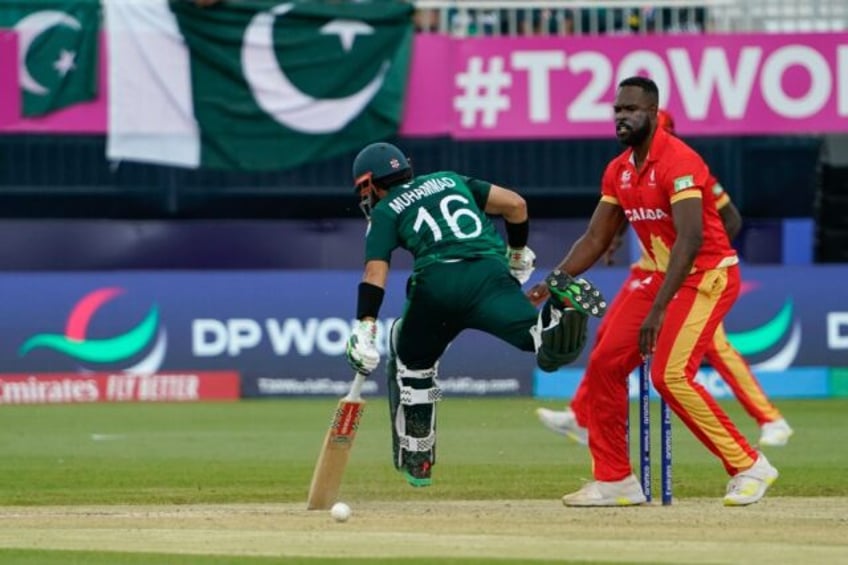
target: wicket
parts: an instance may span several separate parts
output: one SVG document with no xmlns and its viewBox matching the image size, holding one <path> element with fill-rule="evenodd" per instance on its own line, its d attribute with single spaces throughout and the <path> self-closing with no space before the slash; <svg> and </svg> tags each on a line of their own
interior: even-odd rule
<svg viewBox="0 0 848 565">
<path fill-rule="evenodd" d="M 639 367 L 639 409 L 640 431 L 639 441 L 640 475 L 643 491 L 648 502 L 652 502 L 651 443 L 650 386 L 650 362 L 647 358 Z M 660 399 L 660 406 L 661 432 L 660 436 L 661 448 L 661 498 L 663 506 L 672 504 L 672 452 L 671 411 L 664 399 Z"/>
</svg>

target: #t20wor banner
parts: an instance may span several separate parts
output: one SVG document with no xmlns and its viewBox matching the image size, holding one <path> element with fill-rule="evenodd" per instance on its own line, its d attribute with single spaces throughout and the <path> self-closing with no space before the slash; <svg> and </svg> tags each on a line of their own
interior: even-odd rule
<svg viewBox="0 0 848 565">
<path fill-rule="evenodd" d="M 778 135 L 848 132 L 848 33 L 823 33 L 819 34 L 765 34 L 507 38 L 454 38 L 431 34 L 414 37 L 408 80 L 396 81 L 371 111 L 399 121 L 403 136 L 451 136 L 461 139 L 515 139 L 612 137 L 612 107 L 617 81 L 635 73 L 653 77 L 661 91 L 661 104 L 673 113 L 681 135 Z M 189 60 L 175 17 L 160 0 L 143 3 L 114 3 L 120 10 L 107 12 L 114 21 L 123 15 L 143 37 L 141 53 L 122 46 L 133 38 L 116 29 L 101 38 L 100 65 L 110 58 L 111 77 L 101 70 L 97 99 L 38 118 L 23 118 L 20 89 L 4 87 L 20 82 L 17 33 L 0 30 L 0 81 L 6 94 L 0 109 L 0 131 L 24 131 L 105 133 L 110 126 L 115 159 L 133 155 L 138 159 L 203 166 L 189 72 Z M 314 37 L 335 42 L 340 60 L 354 60 L 372 37 L 339 29 L 328 35 L 315 28 Z M 134 96 L 157 85 L 146 78 L 154 71 L 166 76 L 172 102 L 162 105 L 158 94 Z M 128 9 L 133 9 L 167 16 L 149 29 L 140 29 Z M 107 89 L 123 101 L 108 121 Z M 120 109 L 133 100 L 144 100 L 147 109 L 142 114 Z M 282 33 L 291 20 L 290 14 L 275 16 L 273 27 Z M 292 73 L 290 84 L 309 91 L 307 78 Z M 288 56 L 284 45 L 275 45 L 275 59 L 283 66 Z M 330 90 L 320 96 L 345 98 L 351 92 Z M 246 115 L 233 115 L 229 125 L 235 130 Z M 234 31 L 230 48 L 238 47 L 241 36 Z M 349 52 L 344 50 L 346 35 L 355 39 Z M 201 87 L 210 104 L 220 99 Z M 259 109 L 260 98 L 254 97 L 246 107 Z M 159 154 L 145 157 L 151 149 L 150 138 Z M 318 151 L 308 158 L 318 159 L 330 153 Z M 147 110 L 159 112 L 153 119 L 145 119 Z M 264 167 L 284 166 L 282 161 L 265 163 Z M 364 79 L 373 78 L 380 67 L 375 67 Z M 77 73 L 84 61 L 76 59 Z"/>
<path fill-rule="evenodd" d="M 640 75 L 652 77 L 660 89 L 660 106 L 672 112 L 681 135 L 734 135 L 848 132 L 848 34 L 834 34 L 698 34 L 638 36 L 503 38 L 477 38 L 465 40 L 436 36 L 419 36 L 415 46 L 412 79 L 408 87 L 402 133 L 409 136 L 449 134 L 460 139 L 613 137 L 613 106 L 617 82 L 629 76 Z"/>
</svg>

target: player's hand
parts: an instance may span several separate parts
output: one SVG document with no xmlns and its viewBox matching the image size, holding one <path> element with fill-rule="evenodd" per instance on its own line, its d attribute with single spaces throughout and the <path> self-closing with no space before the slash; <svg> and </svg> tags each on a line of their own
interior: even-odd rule
<svg viewBox="0 0 848 565">
<path fill-rule="evenodd" d="M 654 352 L 660 329 L 664 319 L 665 312 L 653 306 L 640 327 L 639 342 L 640 353 L 644 356 L 651 356 Z"/>
<path fill-rule="evenodd" d="M 380 360 L 380 356 L 376 346 L 376 335 L 377 329 L 375 321 L 360 320 L 355 323 L 346 346 L 346 357 L 349 364 L 352 369 L 357 372 L 368 376 L 378 365 Z"/>
<path fill-rule="evenodd" d="M 535 269 L 535 254 L 528 246 L 517 248 L 508 247 L 507 252 L 508 264 L 511 275 L 522 284 L 528 281 Z"/>
<path fill-rule="evenodd" d="M 550 294 L 549 290 L 544 281 L 533 286 L 526 294 L 528 298 L 535 307 L 537 307 L 546 301 Z"/>
</svg>

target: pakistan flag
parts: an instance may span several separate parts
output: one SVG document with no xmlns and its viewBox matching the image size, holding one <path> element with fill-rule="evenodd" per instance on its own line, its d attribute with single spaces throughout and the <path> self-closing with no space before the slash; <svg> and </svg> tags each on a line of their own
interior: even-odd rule
<svg viewBox="0 0 848 565">
<path fill-rule="evenodd" d="M 267 1 L 226 1 L 203 9 L 188 1 L 147 0 L 143 2 L 109 2 L 105 4 L 110 54 L 109 132 L 107 157 L 182 166 L 250 170 L 280 170 L 310 161 L 321 160 L 396 133 L 400 122 L 412 40 L 412 6 L 407 2 Z"/>
<path fill-rule="evenodd" d="M 97 95 L 98 32 L 100 24 L 100 0 L 63 1 L 59 0 L 0 0 L 0 27 L 12 29 L 16 32 L 18 45 L 18 78 L 21 94 L 23 115 L 29 117 L 41 116 L 77 103 L 94 99 Z"/>
</svg>

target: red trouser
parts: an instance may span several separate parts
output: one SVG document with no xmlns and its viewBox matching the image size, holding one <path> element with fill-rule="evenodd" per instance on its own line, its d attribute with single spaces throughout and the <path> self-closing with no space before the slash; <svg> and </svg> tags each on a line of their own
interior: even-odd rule
<svg viewBox="0 0 848 565">
<path fill-rule="evenodd" d="M 743 356 L 728 342 L 722 322 L 720 323 L 712 340 L 705 353 L 704 357 L 707 362 L 724 380 L 748 414 L 760 425 L 780 419 L 782 415 L 766 396 Z M 639 286 L 641 280 L 650 276 L 653 272 L 633 267 L 609 307 L 596 332 L 595 345 L 601 340 L 608 327 L 608 323 L 613 313 L 623 301 L 623 297 Z M 583 377 L 570 404 L 578 424 L 584 427 L 588 426 L 587 378 Z"/>
<path fill-rule="evenodd" d="M 669 406 L 703 444 L 721 460 L 728 474 L 732 475 L 753 465 L 758 455 L 709 393 L 694 380 L 702 358 L 713 338 L 719 325 L 738 295 L 740 283 L 738 266 L 696 273 L 689 276 L 668 305 L 651 363 L 651 377 L 653 385 Z M 652 273 L 630 292 L 616 298 L 616 303 L 605 316 L 608 330 L 601 336 L 591 354 L 585 379 L 587 383 L 589 445 L 592 456 L 595 480 L 618 481 L 632 473 L 627 442 L 628 405 L 627 375 L 642 362 L 638 346 L 640 328 L 663 281 L 663 273 Z"/>
<path fill-rule="evenodd" d="M 597 329 L 592 351 L 597 348 L 609 326 L 609 322 L 620 308 L 628 295 L 641 285 L 641 280 L 651 275 L 652 271 L 646 271 L 637 267 L 631 267 L 630 273 L 609 305 L 606 313 Z M 589 414 L 590 406 L 587 398 L 588 388 L 588 374 L 592 369 L 591 358 L 586 371 L 580 383 L 570 404 L 571 409 L 575 414 L 575 418 L 578 424 L 583 427 L 588 427 Z"/>
</svg>

